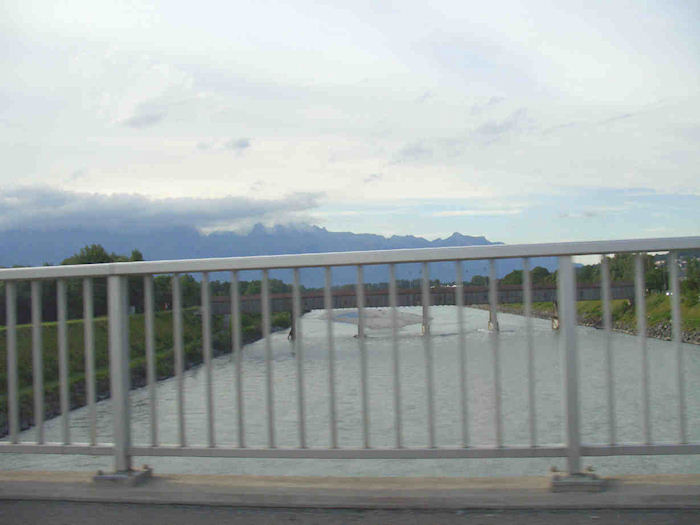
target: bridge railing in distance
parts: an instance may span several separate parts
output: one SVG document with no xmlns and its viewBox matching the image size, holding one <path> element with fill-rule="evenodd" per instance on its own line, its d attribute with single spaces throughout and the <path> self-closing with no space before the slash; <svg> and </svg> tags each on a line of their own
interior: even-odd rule
<svg viewBox="0 0 700 525">
<path fill-rule="evenodd" d="M 6 269 L 0 270 L 0 282 L 4 283 L 6 308 L 7 393 L 8 440 L 0 443 L 0 453 L 26 453 L 114 455 L 116 472 L 130 472 L 134 456 L 169 456 L 370 459 L 566 457 L 570 474 L 581 473 L 581 456 L 699 454 L 700 443 L 689 443 L 682 344 L 678 258 L 679 251 L 700 249 L 700 237 L 673 238 L 546 244 L 485 246 L 162 261 Z M 601 273 L 609 443 L 592 445 L 581 442 L 577 333 L 575 256 L 612 254 L 635 253 L 635 302 L 642 369 L 640 405 L 644 424 L 640 443 L 619 443 L 616 434 L 615 371 L 611 342 L 612 333 L 610 278 L 607 258 L 602 258 Z M 465 344 L 463 261 L 488 260 L 490 265 L 489 298 L 492 312 L 496 312 L 498 299 L 496 265 L 500 259 L 522 259 L 524 271 L 523 297 L 528 365 L 525 369 L 527 384 L 529 443 L 521 446 L 504 445 L 501 400 L 501 338 L 490 336 L 493 372 L 493 446 L 474 446 L 470 440 L 469 388 L 467 384 L 468 350 Z M 532 333 L 532 285 L 530 271 L 532 258 L 559 256 L 558 296 L 564 375 L 562 398 L 565 411 L 565 442 L 547 446 L 538 440 L 535 383 L 536 358 Z M 644 253 L 668 252 L 676 379 L 676 409 L 679 433 L 676 443 L 655 443 L 650 411 L 649 364 L 647 355 L 644 274 Z M 430 286 L 429 263 L 453 261 L 455 265 L 455 298 L 459 344 L 455 368 L 459 374 L 458 390 L 454 394 L 460 410 L 460 446 L 440 447 L 436 440 L 433 338 L 430 331 Z M 365 328 L 363 268 L 369 265 L 388 265 L 392 339 L 391 398 L 394 417 L 392 447 L 373 447 L 370 432 L 367 347 L 362 336 Z M 401 345 L 398 328 L 396 266 L 405 263 L 422 263 L 423 342 L 427 439 L 423 447 L 406 447 L 400 367 Z M 342 447 L 337 439 L 339 422 L 331 270 L 343 266 L 356 266 L 360 389 L 361 443 L 358 447 Z M 325 272 L 324 302 L 327 313 L 329 441 L 326 447 L 309 446 L 308 401 L 305 389 L 300 269 L 319 268 Z M 292 297 L 296 380 L 297 447 L 279 447 L 276 429 L 274 364 L 271 337 L 270 270 L 287 269 L 293 270 Z M 266 446 L 250 447 L 246 441 L 245 380 L 242 357 L 240 271 L 261 270 L 262 331 L 264 339 Z M 230 272 L 232 342 L 236 399 L 237 443 L 231 447 L 216 444 L 212 356 L 212 317 L 209 278 L 210 272 Z M 201 274 L 201 316 L 206 425 L 206 444 L 196 445 L 187 443 L 184 381 L 183 304 L 180 275 L 192 273 Z M 158 432 L 154 314 L 154 275 L 171 274 L 174 367 L 176 388 L 177 442 L 161 443 Z M 137 446 L 132 443 L 130 399 L 128 279 L 143 278 L 146 369 L 150 417 L 149 445 Z M 82 279 L 85 358 L 85 388 L 90 430 L 87 443 L 74 442 L 71 438 L 67 324 L 67 280 Z M 45 437 L 41 283 L 57 282 L 57 333 L 61 442 L 47 442 Z M 96 442 L 96 388 L 93 283 L 96 278 L 107 278 L 109 373 L 113 426 L 113 443 Z M 22 281 L 31 283 L 31 342 L 34 440 L 20 442 L 17 319 L 17 285 Z M 494 315 L 491 328 L 498 330 L 498 320 Z"/>
</svg>

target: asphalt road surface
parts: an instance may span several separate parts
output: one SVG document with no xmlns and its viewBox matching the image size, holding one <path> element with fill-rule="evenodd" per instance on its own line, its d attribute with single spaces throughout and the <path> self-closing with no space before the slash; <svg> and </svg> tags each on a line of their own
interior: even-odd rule
<svg viewBox="0 0 700 525">
<path fill-rule="evenodd" d="M 700 523 L 700 510 L 587 510 L 535 511 L 520 510 L 488 511 L 468 510 L 430 511 L 408 510 L 274 509 L 256 509 L 202 506 L 59 502 L 41 501 L 0 501 L 0 522 L 4 525 L 21 525 L 45 523 L 52 525 L 114 524 L 137 525 L 143 524 L 154 525 L 162 523 L 170 525 L 283 524 L 325 525 L 329 524 L 424 525 L 460 524 L 481 525 L 541 525 L 545 524 L 588 525 L 612 524 L 629 525 L 660 524 L 681 524 L 696 525 Z"/>
</svg>

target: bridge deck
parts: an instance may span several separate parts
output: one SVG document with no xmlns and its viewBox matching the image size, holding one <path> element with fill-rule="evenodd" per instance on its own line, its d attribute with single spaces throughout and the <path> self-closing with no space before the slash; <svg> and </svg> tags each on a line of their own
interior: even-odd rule
<svg viewBox="0 0 700 525">
<path fill-rule="evenodd" d="M 248 507 L 322 508 L 393 509 L 606 509 L 700 509 L 700 475 L 662 475 L 622 476 L 611 482 L 609 490 L 601 493 L 553 493 L 549 491 L 549 477 L 476 478 L 320 477 L 168 475 L 157 476 L 143 485 L 136 487 L 104 486 L 94 483 L 89 472 L 0 472 L 0 500 L 25 500 L 99 502 L 130 504 L 165 504 Z"/>
</svg>

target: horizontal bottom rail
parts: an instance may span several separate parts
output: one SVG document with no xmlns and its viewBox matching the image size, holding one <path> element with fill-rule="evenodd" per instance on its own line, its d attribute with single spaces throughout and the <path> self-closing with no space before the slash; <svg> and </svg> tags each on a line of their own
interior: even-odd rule
<svg viewBox="0 0 700 525">
<path fill-rule="evenodd" d="M 114 454 L 114 449 L 112 444 L 93 445 L 76 443 L 68 445 L 60 443 L 47 443 L 43 444 L 29 443 L 20 443 L 16 444 L 8 443 L 0 443 L 0 453 L 19 454 L 50 454 L 83 455 L 108 456 Z"/>
<path fill-rule="evenodd" d="M 181 447 L 177 446 L 141 447 L 131 447 L 131 453 L 135 456 L 179 456 L 202 457 L 279 458 L 351 459 L 439 459 L 462 458 L 514 458 L 537 457 L 561 457 L 566 455 L 566 449 L 560 446 L 531 448 L 527 447 L 493 448 L 341 448 L 334 449 L 318 448 L 276 448 L 272 449 L 236 448 Z"/>
<path fill-rule="evenodd" d="M 685 455 L 700 454 L 700 443 L 678 444 L 631 444 L 615 445 L 611 446 L 607 445 L 582 445 L 581 450 L 581 455 L 590 457 L 601 456 L 648 455 Z"/>
<path fill-rule="evenodd" d="M 559 445 L 531 447 L 425 448 L 341 448 L 335 449 L 317 448 L 238 448 L 162 445 L 157 447 L 145 446 L 134 446 L 129 449 L 129 454 L 133 456 L 212 457 L 252 458 L 367 459 L 440 459 L 463 458 L 514 458 L 567 457 L 567 448 Z M 582 456 L 594 457 L 605 456 L 648 455 L 681 455 L 700 454 L 700 443 L 688 444 L 631 444 L 610 446 L 604 445 L 582 445 L 581 450 Z M 37 444 L 33 443 L 23 443 L 15 444 L 3 442 L 0 446 L 0 453 L 27 454 L 42 454 L 91 455 L 100 456 L 111 455 L 115 452 L 112 444 L 91 445 L 78 443 L 67 445 L 56 443 Z"/>
</svg>

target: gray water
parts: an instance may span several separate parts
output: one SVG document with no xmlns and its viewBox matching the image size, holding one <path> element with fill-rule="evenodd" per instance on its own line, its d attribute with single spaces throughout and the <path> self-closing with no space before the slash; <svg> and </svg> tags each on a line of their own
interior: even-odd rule
<svg viewBox="0 0 700 525">
<path fill-rule="evenodd" d="M 503 430 L 505 446 L 529 444 L 527 389 L 527 355 L 523 317 L 505 314 L 500 315 L 501 333 L 487 332 L 488 311 L 465 309 L 466 343 L 468 355 L 469 429 L 471 446 L 494 446 L 494 386 L 492 338 L 499 338 L 501 360 Z M 552 464 L 565 469 L 563 458 L 412 460 L 359 460 L 160 458 L 137 458 L 136 465 L 146 462 L 160 472 L 278 475 L 477 476 L 544 475 Z M 435 417 L 437 446 L 461 446 L 457 310 L 451 306 L 431 307 L 435 379 Z M 549 321 L 534 319 L 537 430 L 539 445 L 558 444 L 564 441 L 561 362 L 558 332 L 552 331 Z M 327 447 L 330 442 L 326 322 L 321 311 L 315 311 L 303 316 L 304 363 L 308 446 Z M 585 443 L 604 443 L 608 440 L 604 332 L 590 328 L 578 327 L 582 438 Z M 404 446 L 427 446 L 425 353 L 419 325 L 408 325 L 400 329 L 400 360 Z M 342 448 L 362 446 L 359 355 L 355 324 L 334 323 L 336 350 L 336 382 L 339 443 Z M 369 363 L 370 443 L 373 447 L 391 447 L 395 443 L 391 330 L 369 330 L 366 345 Z M 641 353 L 635 336 L 613 334 L 618 443 L 643 443 L 641 372 Z M 677 392 L 675 347 L 670 342 L 648 339 L 653 442 L 678 442 Z M 298 447 L 296 391 L 296 362 L 286 332 L 272 334 L 277 446 Z M 246 446 L 267 446 L 267 419 L 265 411 L 265 341 L 245 346 L 243 356 Z M 584 459 L 601 474 L 658 473 L 700 473 L 700 456 L 632 456 Z M 213 360 L 216 441 L 218 446 L 236 446 L 234 362 L 230 354 Z M 4 455 L 0 459 L 1 469 L 111 470 L 110 457 Z M 206 445 L 205 371 L 200 367 L 185 372 L 187 445 Z M 700 347 L 683 344 L 686 384 L 688 433 L 690 442 L 700 442 Z M 167 444 L 177 443 L 176 381 L 170 378 L 157 385 L 160 442 Z M 148 391 L 144 388 L 131 391 L 133 443 L 150 445 Z M 98 403 L 98 442 L 111 442 L 110 400 Z M 73 442 L 88 441 L 87 408 L 70 413 Z M 60 418 L 45 423 L 47 441 L 60 441 Z M 32 428 L 20 434 L 23 441 L 32 441 L 36 435 Z M 403 312 L 420 314 L 420 307 L 406 307 Z"/>
</svg>

